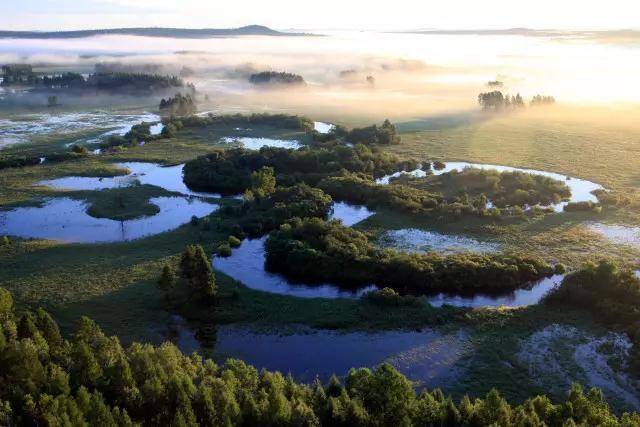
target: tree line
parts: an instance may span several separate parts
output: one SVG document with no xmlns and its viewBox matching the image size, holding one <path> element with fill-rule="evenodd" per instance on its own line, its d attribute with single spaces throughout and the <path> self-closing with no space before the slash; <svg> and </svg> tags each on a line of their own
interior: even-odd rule
<svg viewBox="0 0 640 427">
<path fill-rule="evenodd" d="M 499 90 L 495 90 L 493 91 L 480 93 L 478 96 L 478 102 L 484 110 L 492 110 L 496 111 L 500 110 L 519 109 L 526 107 L 523 97 L 519 93 L 514 96 L 513 95 L 505 94 Z M 556 100 L 553 96 L 547 96 L 537 95 L 532 98 L 530 106 L 550 105 L 555 104 Z"/>
<path fill-rule="evenodd" d="M 0 288 L 0 425 L 11 425 L 189 426 L 329 426 L 448 425 L 477 426 L 546 425 L 553 426 L 582 425 L 633 426 L 640 424 L 638 413 L 615 414 L 597 388 L 586 392 L 578 385 L 573 385 L 564 402 L 554 403 L 545 395 L 535 396 L 518 405 L 511 405 L 494 389 L 483 398 L 464 397 L 457 402 L 439 390 L 416 392 L 411 382 L 390 365 L 350 370 L 342 382 L 334 375 L 325 385 L 317 380 L 311 384 L 304 384 L 280 373 L 257 369 L 239 360 L 229 359 L 222 366 L 197 354 L 185 355 L 169 342 L 158 346 L 136 343 L 124 348 L 116 337 L 107 337 L 96 324 L 85 316 L 81 319 L 75 332 L 68 340 L 63 337 L 57 324 L 47 312 L 41 309 L 16 317 L 10 292 Z"/>
</svg>

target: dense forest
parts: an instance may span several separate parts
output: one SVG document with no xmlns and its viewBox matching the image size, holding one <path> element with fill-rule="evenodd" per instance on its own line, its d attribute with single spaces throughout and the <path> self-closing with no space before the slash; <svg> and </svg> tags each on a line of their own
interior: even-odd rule
<svg viewBox="0 0 640 427">
<path fill-rule="evenodd" d="M 493 389 L 483 399 L 464 397 L 457 403 L 439 390 L 416 392 L 411 382 L 387 363 L 373 369 L 352 369 L 341 383 L 335 376 L 327 383 L 302 384 L 278 372 L 261 371 L 241 361 L 229 359 L 221 366 L 196 354 L 184 355 L 170 342 L 159 346 L 135 343 L 124 349 L 117 337 L 107 337 L 91 319 L 82 318 L 75 333 L 69 340 L 62 337 L 57 324 L 49 314 L 41 309 L 16 317 L 10 292 L 0 288 L 0 425 L 39 425 L 162 426 L 233 425 L 256 426 L 333 426 L 448 425 L 478 426 L 543 425 L 555 426 L 582 425 L 634 426 L 640 423 L 639 415 L 626 413 L 618 417 L 613 413 L 599 390 L 593 389 L 585 393 L 580 386 L 574 384 L 565 401 L 554 405 L 547 396 L 535 396 L 516 406 L 511 405 Z"/>
<path fill-rule="evenodd" d="M 333 145 L 335 146 L 312 148 L 308 147 L 296 150 L 268 147 L 264 147 L 258 151 L 239 149 L 234 149 L 217 152 L 189 161 L 184 167 L 184 182 L 192 188 L 229 194 L 238 194 L 249 188 L 251 173 L 263 167 L 272 167 L 279 183 L 287 186 L 301 181 L 313 185 L 326 177 L 335 175 L 345 171 L 361 173 L 371 176 L 381 176 L 407 166 L 407 162 L 402 162 L 395 156 L 376 149 L 359 145 L 352 147 Z"/>
<path fill-rule="evenodd" d="M 334 283 L 349 287 L 360 287 L 372 284 L 389 287 L 403 294 L 427 294 L 450 291 L 499 291 L 512 290 L 529 282 L 553 275 L 554 268 L 541 259 L 530 256 L 508 255 L 483 255 L 470 253 L 445 256 L 432 252 L 421 254 L 404 253 L 389 249 L 383 250 L 376 248 L 363 233 L 334 221 L 327 222 L 317 218 L 296 218 L 281 226 L 279 230 L 271 233 L 265 244 L 267 269 L 285 274 L 289 278 L 307 283 Z"/>
</svg>

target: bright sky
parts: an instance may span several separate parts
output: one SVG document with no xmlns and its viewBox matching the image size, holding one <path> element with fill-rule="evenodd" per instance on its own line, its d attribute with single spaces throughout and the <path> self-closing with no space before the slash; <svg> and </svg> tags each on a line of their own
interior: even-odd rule
<svg viewBox="0 0 640 427">
<path fill-rule="evenodd" d="M 21 29 L 60 30 L 142 26 L 223 28 L 255 24 L 267 25 L 279 29 L 297 28 L 302 29 L 404 29 L 427 28 L 451 29 L 470 28 L 510 28 L 514 27 L 572 29 L 639 28 L 640 1 L 635 0 L 395 0 L 390 2 L 363 0 L 173 0 L 5 0 L 0 8 L 0 30 Z"/>
</svg>

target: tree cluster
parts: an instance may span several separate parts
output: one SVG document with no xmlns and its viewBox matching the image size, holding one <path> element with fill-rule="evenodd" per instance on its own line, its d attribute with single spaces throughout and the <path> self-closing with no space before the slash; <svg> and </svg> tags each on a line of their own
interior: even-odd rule
<svg viewBox="0 0 640 427">
<path fill-rule="evenodd" d="M 499 110 L 511 108 L 521 108 L 525 106 L 524 101 L 520 94 L 513 96 L 505 95 L 500 91 L 495 91 L 480 93 L 478 96 L 478 102 L 484 110 Z"/>
<path fill-rule="evenodd" d="M 286 129 L 304 131 L 310 131 L 314 129 L 314 122 L 309 118 L 302 116 L 282 114 L 256 113 L 249 115 L 236 114 L 220 115 L 215 115 L 211 113 L 205 116 L 193 116 L 181 118 L 180 120 L 183 126 L 189 128 L 200 128 L 212 126 L 248 127 L 261 126 L 267 126 L 282 129 Z"/>
<path fill-rule="evenodd" d="M 389 287 L 402 294 L 420 295 L 441 292 L 470 291 L 510 291 L 534 281 L 554 274 L 554 268 L 541 259 L 532 256 L 518 255 L 486 255 L 471 253 L 444 256 L 433 252 L 421 254 L 400 252 L 389 249 L 382 250 L 373 245 L 365 234 L 334 221 L 327 222 L 317 218 L 295 218 L 270 234 L 265 244 L 267 268 L 284 274 L 291 279 L 308 283 L 335 283 L 346 287 L 355 288 L 372 284 Z"/>
<path fill-rule="evenodd" d="M 255 85 L 291 85 L 298 86 L 307 85 L 303 77 L 299 75 L 285 72 L 267 71 L 251 74 L 249 78 L 249 82 Z"/>
<path fill-rule="evenodd" d="M 549 177 L 517 171 L 511 172 L 501 172 L 493 170 L 484 170 L 476 168 L 465 168 L 459 171 L 454 171 L 424 178 L 417 178 L 405 175 L 392 182 L 410 186 L 434 193 L 442 194 L 445 199 L 450 202 L 462 201 L 466 198 L 473 198 L 483 197 L 491 201 L 493 205 L 502 208 L 513 206 L 523 207 L 538 205 L 548 205 L 558 203 L 571 197 L 571 192 L 568 186 L 563 182 Z"/>
<path fill-rule="evenodd" d="M 161 113 L 173 116 L 186 116 L 194 114 L 197 112 L 197 106 L 194 98 L 189 94 L 183 95 L 179 93 L 167 99 L 162 98 L 159 105 L 159 109 Z"/>
<path fill-rule="evenodd" d="M 615 416 L 599 390 L 593 389 L 586 394 L 578 384 L 573 386 L 565 402 L 555 404 L 546 396 L 535 396 L 513 407 L 494 389 L 484 397 L 472 399 L 466 396 L 457 403 L 438 389 L 416 393 L 411 382 L 387 363 L 373 369 L 352 369 L 342 383 L 334 376 L 326 385 L 317 381 L 309 385 L 298 383 L 290 376 L 285 377 L 279 372 L 261 371 L 241 361 L 230 359 L 220 366 L 196 354 L 184 355 L 170 342 L 159 346 L 135 343 L 124 349 L 116 337 L 108 337 L 89 318 L 82 318 L 74 335 L 68 340 L 63 338 L 55 321 L 42 308 L 16 319 L 10 293 L 0 288 L 0 425 L 12 425 L 188 426 L 333 426 L 446 425 L 479 426 L 543 425 L 554 426 L 583 425 L 632 426 L 640 424 L 640 417 L 635 413 Z"/>
<path fill-rule="evenodd" d="M 267 198 L 255 197 L 246 201 L 240 206 L 227 206 L 221 209 L 221 214 L 227 216 L 239 219 L 236 232 L 241 238 L 245 235 L 252 237 L 258 237 L 278 228 L 290 219 L 297 217 L 301 218 L 312 217 L 326 219 L 331 211 L 332 199 L 321 190 L 302 183 L 287 187 L 277 187 Z"/>
<path fill-rule="evenodd" d="M 324 178 L 340 174 L 344 171 L 360 173 L 370 176 L 382 176 L 404 166 L 415 166 L 399 160 L 396 156 L 360 145 L 353 147 L 334 145 L 326 147 L 304 147 L 298 150 L 270 147 L 264 147 L 258 151 L 252 150 L 234 149 L 215 152 L 187 162 L 184 169 L 184 181 L 191 188 L 228 194 L 240 194 L 251 187 L 251 174 L 264 167 L 273 168 L 277 181 L 282 185 L 292 185 L 298 182 L 304 182 L 310 185 L 314 185 Z"/>
<path fill-rule="evenodd" d="M 384 145 L 399 144 L 401 140 L 400 136 L 397 134 L 396 127 L 387 118 L 381 126 L 374 125 L 362 128 L 355 128 L 351 130 L 346 134 L 345 139 L 348 142 L 355 144 L 380 144 Z"/>
<path fill-rule="evenodd" d="M 531 103 L 532 106 L 545 105 L 552 105 L 556 103 L 556 99 L 552 96 L 548 96 L 536 95 L 532 98 Z"/>
</svg>

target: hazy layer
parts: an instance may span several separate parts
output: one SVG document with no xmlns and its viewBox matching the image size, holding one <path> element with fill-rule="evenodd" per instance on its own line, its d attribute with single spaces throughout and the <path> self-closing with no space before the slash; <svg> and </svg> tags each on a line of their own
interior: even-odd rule
<svg viewBox="0 0 640 427">
<path fill-rule="evenodd" d="M 497 79 L 504 82 L 503 92 L 520 93 L 527 99 L 538 93 L 552 95 L 564 103 L 591 103 L 636 102 L 640 97 L 640 86 L 635 83 L 640 70 L 640 58 L 638 44 L 607 44 L 586 38 L 575 39 L 518 35 L 422 34 L 351 32 L 331 32 L 327 37 L 247 37 L 208 39 L 173 39 L 126 36 L 100 36 L 81 39 L 46 40 L 0 39 L 0 63 L 19 61 L 36 63 L 47 69 L 76 69 L 90 72 L 94 64 L 101 61 L 118 62 L 129 65 L 162 64 L 164 73 L 186 72 L 186 78 L 196 83 L 200 90 L 210 95 L 211 102 L 203 107 L 295 110 L 304 113 L 309 111 L 331 118 L 338 107 L 343 117 L 410 117 L 425 114 L 439 114 L 477 109 L 476 98 L 478 92 L 488 90 L 486 82 Z M 249 73 L 266 69 L 280 70 L 301 74 L 309 84 L 305 89 L 290 90 L 286 97 L 281 90 L 258 90 L 247 83 Z M 367 83 L 366 76 L 374 76 L 375 84 Z"/>
</svg>

